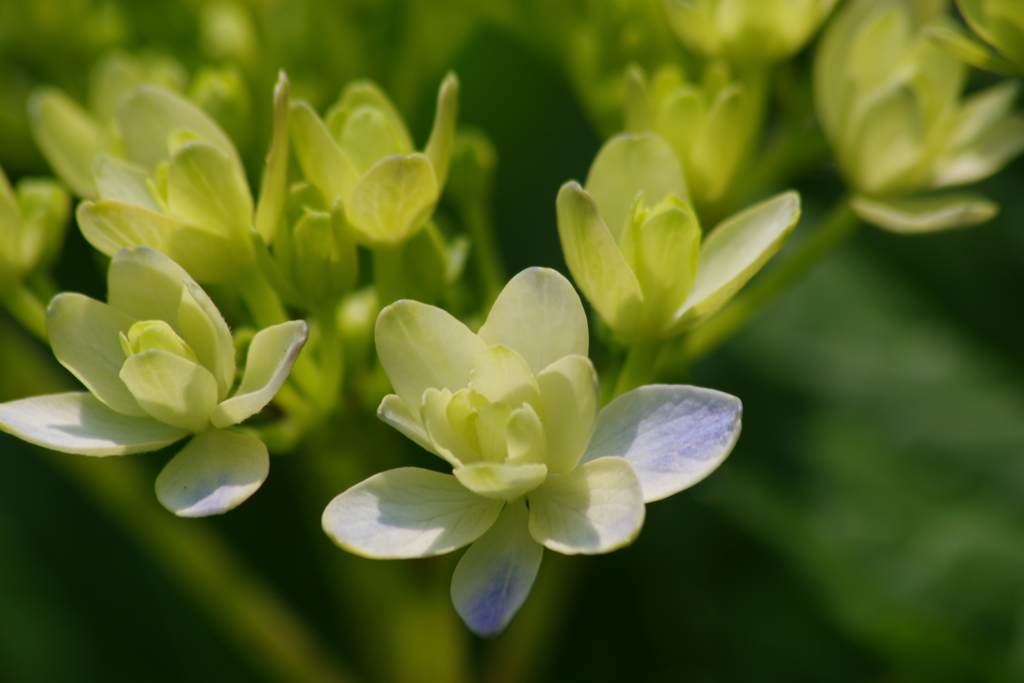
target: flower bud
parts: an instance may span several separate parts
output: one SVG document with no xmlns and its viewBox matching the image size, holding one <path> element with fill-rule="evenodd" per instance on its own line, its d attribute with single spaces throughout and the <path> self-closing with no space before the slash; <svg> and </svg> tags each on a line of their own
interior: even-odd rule
<svg viewBox="0 0 1024 683">
<path fill-rule="evenodd" d="M 625 116 L 626 129 L 632 132 L 655 132 L 670 144 L 684 170 L 688 186 L 697 205 L 704 205 L 720 199 L 729 187 L 743 158 L 749 151 L 761 118 L 763 82 L 759 79 L 734 80 L 725 63 L 718 62 L 709 66 L 701 83 L 689 83 L 676 65 L 667 65 L 656 72 L 652 83 L 648 85 L 643 71 L 635 66 L 628 69 L 626 77 Z"/>
<path fill-rule="evenodd" d="M 844 7 L 824 35 L 815 61 L 815 97 L 819 118 L 847 183 L 859 194 L 853 204 L 862 218 L 894 231 L 909 232 L 946 228 L 985 220 L 995 213 L 995 206 L 973 195 L 928 196 L 927 201 L 902 201 L 914 193 L 974 182 L 996 172 L 1024 148 L 1024 118 L 1011 113 L 1018 86 L 1008 81 L 962 98 L 965 66 L 926 36 L 924 23 L 949 21 L 906 0 L 859 0 Z M 984 206 L 985 210 L 970 210 L 970 206 Z"/>
<path fill-rule="evenodd" d="M 458 79 L 451 73 L 441 85 L 434 125 L 424 152 L 415 152 L 412 140 L 400 115 L 381 90 L 370 81 L 354 81 L 346 87 L 339 101 L 322 121 L 306 103 L 293 104 L 291 129 L 297 155 L 306 179 L 320 190 L 328 206 L 340 200 L 357 241 L 368 246 L 395 246 L 408 240 L 422 228 L 430 217 L 446 181 L 451 157 L 458 103 Z"/>
<path fill-rule="evenodd" d="M 248 88 L 244 79 L 237 69 L 230 67 L 207 67 L 202 68 L 196 73 L 188 93 L 188 97 L 215 120 L 231 138 L 244 148 L 251 134 L 252 104 Z"/>
<path fill-rule="evenodd" d="M 59 184 L 49 179 L 22 179 L 13 190 L 1 168 L 0 170 L 0 297 L 34 271 L 50 267 L 62 245 L 69 212 L 70 198 Z"/>
<path fill-rule="evenodd" d="M 573 181 L 562 186 L 557 202 L 559 233 L 566 261 L 579 287 L 608 324 L 622 338 L 629 341 L 664 339 L 695 327 L 712 315 L 783 245 L 799 218 L 799 197 L 793 192 L 784 193 L 726 219 L 703 241 L 698 219 L 688 204 L 681 169 L 667 142 L 651 134 L 624 134 L 611 139 L 599 153 L 590 170 L 585 189 Z"/>
<path fill-rule="evenodd" d="M 825 19 L 835 4 L 835 0 L 666 0 L 665 5 L 670 24 L 679 38 L 687 48 L 706 56 L 723 58 L 735 63 L 752 64 L 774 63 L 790 57 L 802 47 Z"/>
</svg>

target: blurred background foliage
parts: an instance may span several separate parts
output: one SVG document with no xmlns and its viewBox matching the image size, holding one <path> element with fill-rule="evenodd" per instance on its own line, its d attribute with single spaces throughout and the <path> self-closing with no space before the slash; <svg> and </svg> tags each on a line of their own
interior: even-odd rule
<svg viewBox="0 0 1024 683">
<path fill-rule="evenodd" d="M 632 548 L 587 560 L 548 555 L 533 594 L 505 637 L 486 642 L 423 628 L 416 611 L 452 610 L 445 590 L 434 603 L 410 603 L 406 614 L 375 613 L 372 595 L 342 611 L 331 600 L 339 563 L 351 572 L 408 572 L 427 581 L 450 575 L 453 558 L 410 561 L 390 567 L 338 553 L 320 531 L 319 514 L 335 491 L 316 489 L 293 455 L 274 459 L 274 474 L 252 501 L 225 517 L 186 522 L 201 541 L 206 531 L 217 533 L 355 672 L 372 680 L 418 680 L 360 627 L 374 619 L 399 619 L 401 646 L 421 657 L 449 638 L 470 649 L 471 670 L 451 669 L 454 679 L 493 681 L 816 681 L 897 683 L 1024 681 L 1024 318 L 1024 163 L 1018 161 L 979 188 L 1003 207 L 999 217 L 978 228 L 909 238 L 866 227 L 731 341 L 691 368 L 691 381 L 738 395 L 745 403 L 744 437 L 718 474 L 685 494 L 650 506 L 644 533 Z M 194 89 L 207 68 L 229 69 L 247 93 L 217 117 L 237 141 L 251 174 L 257 172 L 269 138 L 271 89 L 278 67 L 287 69 L 295 94 L 322 109 L 351 77 L 374 77 L 393 97 L 419 140 L 426 138 L 438 80 L 451 67 L 463 82 L 460 121 L 486 131 L 499 155 L 493 198 L 497 235 L 508 273 L 537 264 L 565 270 L 555 228 L 554 197 L 562 181 L 583 177 L 604 136 L 620 127 L 611 73 L 632 60 L 651 68 L 666 55 L 685 60 L 651 2 L 399 0 L 204 2 L 200 0 L 0 0 L 0 163 L 13 179 L 48 172 L 28 130 L 24 104 L 32 86 L 50 82 L 88 103 L 89 66 L 116 49 L 180 60 Z M 152 560 L 161 551 L 107 513 L 134 483 L 143 496 L 168 455 L 99 461 L 40 451 L 0 434 L 0 679 L 12 682 L 275 680 L 243 643 L 231 643 L 209 621 L 217 606 L 171 582 Z M 0 401 L 61 386 L 69 380 L 53 362 L 52 377 L 26 376 L 24 358 L 51 354 L 0 314 Z M 834 166 L 819 161 L 795 177 L 806 211 L 789 251 L 843 190 Z M 55 276 L 61 287 L 102 297 L 103 284 L 81 234 L 71 231 Z M 87 486 L 89 468 L 121 468 L 125 491 L 103 491 Z M 404 458 L 398 441 L 380 424 L 346 426 L 384 440 Z M 319 444 L 344 467 L 345 444 Z M 807 49 L 788 67 L 806 75 L 810 61 Z M 992 81 L 975 73 L 972 89 Z"/>
</svg>

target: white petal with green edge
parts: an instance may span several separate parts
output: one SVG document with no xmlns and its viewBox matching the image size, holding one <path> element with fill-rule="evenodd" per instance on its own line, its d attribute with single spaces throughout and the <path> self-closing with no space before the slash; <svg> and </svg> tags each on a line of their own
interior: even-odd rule
<svg viewBox="0 0 1024 683">
<path fill-rule="evenodd" d="M 645 206 L 660 204 L 670 194 L 685 202 L 689 199 L 679 161 L 669 145 L 661 138 L 651 133 L 639 134 L 626 133 L 612 138 L 601 148 L 590 169 L 585 186 L 586 190 L 595 200 L 601 217 L 616 241 L 624 228 L 638 194 L 643 193 Z"/>
<path fill-rule="evenodd" d="M 399 155 L 387 157 L 378 162 L 360 178 L 345 205 L 346 214 L 352 226 L 357 241 L 369 246 L 395 246 L 410 239 L 428 220 L 439 197 L 439 187 L 429 160 L 422 153 L 406 156 Z"/>
<path fill-rule="evenodd" d="M 104 200 L 115 200 L 140 206 L 154 212 L 160 212 L 160 207 L 149 188 L 146 170 L 109 154 L 101 153 L 96 156 L 93 166 L 93 176 L 100 198 Z"/>
<path fill-rule="evenodd" d="M 77 293 L 63 293 L 54 298 L 47 311 L 47 330 L 52 349 L 59 362 L 69 370 L 98 398 L 119 413 L 137 416 L 148 416 L 118 376 L 126 357 L 118 335 L 128 332 L 136 319 L 108 305 Z"/>
<path fill-rule="evenodd" d="M 356 485 L 334 498 L 324 511 L 322 522 L 324 531 L 342 548 L 361 556 L 378 559 L 402 559 L 431 556 L 446 553 L 475 541 L 494 523 L 504 505 L 503 501 L 484 498 L 469 491 L 452 476 L 417 468 L 400 468 L 378 474 Z"/>
<path fill-rule="evenodd" d="M 151 170 L 170 157 L 169 141 L 172 135 L 184 132 L 191 133 L 204 142 L 213 146 L 229 158 L 237 174 L 244 178 L 244 170 L 233 143 L 214 121 L 198 107 L 181 96 L 157 86 L 143 85 L 125 96 L 118 104 L 116 117 L 125 153 L 128 159 Z"/>
<path fill-rule="evenodd" d="M 211 422 L 216 427 L 221 428 L 239 423 L 258 412 L 272 399 L 287 378 L 308 336 L 308 328 L 305 321 L 300 320 L 279 324 L 262 330 L 253 338 L 248 351 L 245 374 L 236 394 L 215 407 L 211 415 Z"/>
<path fill-rule="evenodd" d="M 601 410 L 589 447 L 581 462 L 587 462 L 608 456 L 620 456 L 631 464 L 640 482 L 645 503 L 660 500 L 692 486 L 706 477 L 720 465 L 733 449 L 741 430 L 742 405 L 738 398 L 718 391 L 685 385 L 649 385 L 635 389 L 616 398 Z"/>
<path fill-rule="evenodd" d="M 639 480 L 631 465 L 622 458 L 606 457 L 580 465 L 568 474 L 549 478 L 542 487 L 529 494 L 530 515 L 529 530 L 534 539 L 551 549 L 564 554 L 597 554 L 609 552 L 632 543 L 640 532 L 645 516 L 645 508 Z"/>
<path fill-rule="evenodd" d="M 516 501 L 506 505 L 498 519 L 488 531 L 470 546 L 457 565 L 452 577 L 451 596 L 454 607 L 467 626 L 480 637 L 498 636 L 506 627 L 528 597 L 542 561 L 543 547 L 532 538 L 528 529 L 529 514 L 524 501 Z"/>
<path fill-rule="evenodd" d="M 448 389 L 454 392 L 467 386 L 476 356 L 486 345 L 462 323 L 446 312 L 436 307 L 413 301 L 400 301 L 385 308 L 378 317 L 375 329 L 376 349 L 382 365 L 395 391 L 410 408 L 418 410 L 426 388 Z"/>
<path fill-rule="evenodd" d="M 249 236 L 253 215 L 253 201 L 244 177 L 236 173 L 229 157 L 210 145 L 202 142 L 189 142 L 175 152 L 168 169 L 167 190 L 169 211 L 174 217 L 224 236 L 233 242 L 237 250 L 241 244 L 248 251 Z"/>
<path fill-rule="evenodd" d="M 295 151 L 304 175 L 324 196 L 325 202 L 331 206 L 338 197 L 346 203 L 359 178 L 358 174 L 344 155 L 317 114 L 304 101 L 291 105 L 290 118 L 290 129 Z"/>
<path fill-rule="evenodd" d="M 447 178 L 453 149 L 459 104 L 459 82 L 457 76 L 453 73 L 448 73 L 439 89 L 434 121 L 428 141 L 424 152 L 431 162 L 439 189 L 443 188 Z"/>
<path fill-rule="evenodd" d="M 800 215 L 800 198 L 796 192 L 785 192 L 728 218 L 716 227 L 704 241 L 701 249 L 696 277 L 687 300 L 677 313 L 669 328 L 670 334 L 676 334 L 699 324 L 719 310 L 783 245 L 798 222 Z"/>
<path fill-rule="evenodd" d="M 989 220 L 998 213 L 998 205 L 979 195 L 960 193 L 956 194 L 891 200 L 883 200 L 856 195 L 851 201 L 851 206 L 858 216 L 865 221 L 896 233 L 907 234 L 922 233 L 974 225 Z"/>
<path fill-rule="evenodd" d="M 143 409 L 156 419 L 192 432 L 202 431 L 209 426 L 211 413 L 217 401 L 217 385 L 213 375 L 204 367 L 167 351 L 151 350 L 128 357 L 120 372 L 120 377 Z"/>
<path fill-rule="evenodd" d="M 539 388 L 529 366 L 523 358 L 514 351 L 504 346 L 489 346 L 477 354 L 470 375 L 469 388 L 479 393 L 491 402 L 501 402 L 515 409 L 524 403 L 529 403 L 538 409 L 540 405 L 540 395 Z"/>
<path fill-rule="evenodd" d="M 547 478 L 547 467 L 542 464 L 510 464 L 487 462 L 478 462 L 454 469 L 454 475 L 466 488 L 483 497 L 504 500 L 513 500 L 537 488 Z"/>
<path fill-rule="evenodd" d="M 143 247 L 130 247 L 115 254 L 108 271 L 108 300 L 111 306 L 141 320 L 165 320 L 192 349 L 200 363 L 212 372 L 217 380 L 219 398 L 223 398 L 234 382 L 235 370 L 235 351 L 229 328 L 212 300 L 180 266 L 162 253 Z"/>
<path fill-rule="evenodd" d="M 516 275 L 504 288 L 493 305 L 485 323 L 477 334 L 488 345 L 503 345 L 513 350 L 525 359 L 534 375 L 552 363 L 565 356 L 572 355 L 587 356 L 589 351 L 589 336 L 586 316 L 581 302 L 570 282 L 558 272 L 547 268 L 529 268 Z"/>
<path fill-rule="evenodd" d="M 397 394 L 388 394 L 382 401 L 377 411 L 378 418 L 394 428 L 426 450 L 433 452 L 433 447 L 427 434 L 419 418 L 412 413 Z"/>
<path fill-rule="evenodd" d="M 565 258 L 576 283 L 607 323 L 615 329 L 622 329 L 628 325 L 631 314 L 635 313 L 643 299 L 639 284 L 636 277 L 623 257 L 615 240 L 598 214 L 594 200 L 574 181 L 562 186 L 557 199 L 558 230 Z"/>
<path fill-rule="evenodd" d="M 574 468 L 587 448 L 594 428 L 599 406 L 599 387 L 597 374 L 589 359 L 582 356 L 567 356 L 548 367 L 538 375 L 537 379 L 545 409 L 546 418 L 544 427 L 548 443 L 547 464 L 552 473 L 565 474 Z"/>
<path fill-rule="evenodd" d="M 80 197 L 91 198 L 96 197 L 96 189 L 91 176 L 94 158 L 106 145 L 105 135 L 98 121 L 90 114 L 60 90 L 48 87 L 40 87 L 33 92 L 29 101 L 28 110 L 34 138 L 50 165 L 61 179 Z"/>
<path fill-rule="evenodd" d="M 112 256 L 122 249 L 142 245 L 165 254 L 202 281 L 210 283 L 226 282 L 239 274 L 240 269 L 233 259 L 224 257 L 232 254 L 231 246 L 225 237 L 200 227 L 183 222 L 144 207 L 115 200 L 98 201 L 79 204 L 76 214 L 81 231 L 89 243 L 102 253 Z"/>
<path fill-rule="evenodd" d="M 88 392 L 75 392 L 34 397 L 0 404 L 0 429 L 30 443 L 56 451 L 93 456 L 121 455 L 157 450 L 187 436 L 188 432 L 147 417 L 128 416 L 114 411 Z"/>
<path fill-rule="evenodd" d="M 157 477 L 155 486 L 157 498 L 168 510 L 181 517 L 202 517 L 224 513 L 238 506 L 258 490 L 268 475 L 270 463 L 269 455 L 263 442 L 253 437 L 223 430 L 211 430 L 195 436 L 189 444 L 170 460 Z"/>
</svg>

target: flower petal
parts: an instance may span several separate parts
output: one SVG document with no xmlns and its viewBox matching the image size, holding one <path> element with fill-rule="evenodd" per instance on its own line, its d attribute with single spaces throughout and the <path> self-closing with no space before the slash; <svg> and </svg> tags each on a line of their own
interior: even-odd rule
<svg viewBox="0 0 1024 683">
<path fill-rule="evenodd" d="M 96 197 L 96 189 L 91 176 L 93 159 L 106 145 L 105 135 L 99 123 L 93 116 L 59 89 L 48 87 L 40 87 L 33 92 L 29 101 L 28 110 L 34 139 L 54 172 L 80 197 L 91 198 Z"/>
<path fill-rule="evenodd" d="M 500 635 L 528 597 L 542 561 L 543 547 L 530 536 L 528 529 L 529 513 L 524 501 L 516 501 L 506 505 L 498 519 L 488 531 L 470 546 L 457 565 L 452 577 L 451 596 L 455 609 L 469 628 L 479 636 L 490 637 Z"/>
<path fill-rule="evenodd" d="M 439 187 L 429 160 L 423 154 L 415 153 L 408 156 L 394 155 L 380 160 L 362 176 L 345 204 L 346 213 L 357 241 L 368 246 L 394 246 L 404 243 L 423 227 L 433 211 L 439 196 Z"/>
<path fill-rule="evenodd" d="M 459 104 L 459 82 L 455 73 L 449 72 L 439 88 L 434 121 L 424 153 L 430 160 L 439 187 L 443 188 L 447 178 L 454 143 Z"/>
<path fill-rule="evenodd" d="M 142 207 L 154 212 L 159 212 L 161 208 L 148 187 L 146 170 L 104 152 L 96 156 L 92 169 L 92 173 L 100 198 L 104 200 L 114 200 Z"/>
<path fill-rule="evenodd" d="M 502 501 L 483 498 L 467 490 L 452 476 L 417 468 L 400 468 L 378 474 L 356 485 L 334 498 L 324 511 L 322 520 L 324 531 L 341 547 L 360 556 L 378 559 L 400 559 L 431 556 L 446 553 L 468 544 L 480 537 L 496 520 L 503 506 Z"/>
<path fill-rule="evenodd" d="M 382 365 L 396 393 L 411 410 L 419 410 L 426 388 L 448 389 L 454 393 L 468 385 L 475 356 L 486 347 L 484 343 L 463 324 L 448 313 L 436 307 L 413 301 L 400 301 L 385 308 L 378 317 L 375 329 L 376 349 Z"/>
<path fill-rule="evenodd" d="M 203 142 L 195 141 L 185 144 L 175 151 L 170 163 L 167 176 L 167 197 L 169 213 L 176 218 L 224 236 L 231 241 L 235 250 L 248 250 L 253 214 L 253 200 L 244 175 L 236 173 L 230 157 L 211 145 Z"/>
<path fill-rule="evenodd" d="M 645 516 L 645 509 L 639 481 L 635 472 L 628 462 L 621 458 L 608 457 L 591 461 L 576 468 L 568 474 L 549 478 L 542 486 L 528 496 L 530 508 L 529 530 L 534 539 L 551 549 L 564 554 L 596 554 L 609 552 L 632 543 L 640 532 Z"/>
<path fill-rule="evenodd" d="M 122 249 L 137 246 L 144 246 L 165 254 L 198 279 L 208 283 L 223 283 L 239 275 L 240 265 L 224 257 L 232 252 L 228 240 L 223 236 L 194 225 L 180 221 L 142 206 L 115 200 L 102 200 L 97 202 L 82 202 L 75 213 L 83 235 L 91 245 L 104 254 L 112 256 Z"/>
<path fill-rule="evenodd" d="M 514 351 L 504 346 L 489 346 L 477 354 L 470 376 L 469 388 L 485 397 L 488 401 L 504 403 L 511 408 L 519 407 L 524 403 L 529 403 L 536 407 L 540 406 L 540 395 L 539 388 L 531 370 L 524 359 Z"/>
<path fill-rule="evenodd" d="M 34 397 L 0 404 L 0 429 L 30 443 L 57 451 L 94 456 L 120 455 L 157 450 L 187 436 L 188 432 L 147 417 L 128 416 L 114 411 L 88 392 L 75 392 Z"/>
<path fill-rule="evenodd" d="M 741 432 L 742 403 L 731 395 L 709 389 L 680 385 L 647 385 L 619 396 L 600 411 L 594 433 L 582 462 L 587 462 L 607 456 L 620 456 L 631 464 L 639 479 L 645 502 L 660 500 L 696 484 L 719 466 L 730 453 Z"/>
<path fill-rule="evenodd" d="M 214 121 L 198 107 L 179 95 L 157 86 L 143 85 L 125 96 L 118 104 L 116 116 L 125 154 L 129 160 L 151 170 L 169 158 L 169 139 L 173 134 L 188 132 L 225 154 L 231 161 L 236 173 L 241 177 L 245 177 L 243 167 L 233 143 Z"/>
<path fill-rule="evenodd" d="M 308 336 L 308 328 L 305 321 L 300 320 L 278 324 L 260 331 L 253 339 L 249 348 L 245 373 L 239 388 L 235 395 L 216 406 L 211 415 L 211 422 L 215 427 L 222 428 L 241 422 L 262 409 L 274 396 L 287 378 Z"/>
<path fill-rule="evenodd" d="M 555 270 L 544 268 L 529 268 L 516 275 L 504 288 L 494 304 L 478 335 L 487 345 L 502 345 L 513 350 L 525 359 L 534 375 L 564 356 L 573 355 L 587 356 L 589 351 L 589 336 L 586 315 L 579 297 L 569 281 Z"/>
<path fill-rule="evenodd" d="M 544 430 L 547 438 L 547 462 L 550 473 L 565 474 L 574 468 L 586 450 L 594 429 L 599 407 L 599 387 L 597 374 L 589 359 L 582 356 L 566 356 L 544 370 L 537 377 L 545 412 Z"/>
<path fill-rule="evenodd" d="M 635 315 L 643 298 L 637 278 L 627 263 L 610 231 L 599 215 L 594 199 L 573 181 L 562 186 L 557 199 L 558 230 L 565 259 L 577 285 L 608 324 L 618 330 L 628 328 L 631 316 Z"/>
<path fill-rule="evenodd" d="M 861 219 L 890 231 L 902 234 L 914 234 L 969 226 L 984 222 L 995 216 L 999 206 L 980 195 L 968 193 L 948 194 L 887 200 L 883 200 L 857 195 L 851 201 L 851 206 Z"/>
<path fill-rule="evenodd" d="M 480 460 L 480 455 L 470 444 L 462 431 L 453 428 L 447 412 L 453 398 L 452 393 L 446 389 L 428 388 L 423 394 L 422 413 L 423 423 L 430 445 L 427 449 L 440 456 L 454 467 L 458 467 L 465 463 Z"/>
<path fill-rule="evenodd" d="M 689 199 L 680 163 L 669 145 L 661 137 L 648 133 L 643 134 L 623 133 L 609 140 L 601 149 L 591 166 L 585 186 L 586 190 L 595 200 L 600 216 L 617 241 L 631 214 L 637 195 L 643 193 L 645 207 L 661 203 L 669 194 L 687 203 Z"/>
<path fill-rule="evenodd" d="M 161 350 L 151 350 L 128 357 L 120 372 L 120 377 L 142 407 L 156 419 L 192 432 L 200 432 L 207 428 L 210 422 L 210 414 L 217 402 L 217 385 L 213 376 L 207 369 L 196 363 L 169 352 Z"/>
<path fill-rule="evenodd" d="M 338 197 L 346 203 L 359 178 L 358 174 L 338 146 L 323 122 L 306 102 L 298 102 L 291 105 L 290 116 L 290 129 L 296 154 L 304 176 L 324 195 L 325 203 L 330 207 Z"/>
<path fill-rule="evenodd" d="M 47 311 L 47 331 L 54 354 L 60 363 L 69 370 L 98 398 L 119 413 L 137 416 L 148 416 L 118 376 L 126 357 L 118 335 L 128 332 L 136 319 L 108 305 L 77 293 L 63 293 L 54 298 Z"/>
<path fill-rule="evenodd" d="M 454 469 L 454 475 L 466 488 L 483 497 L 508 501 L 513 500 L 537 488 L 547 478 L 547 467 L 543 464 L 513 464 L 486 462 L 478 462 Z"/>
<path fill-rule="evenodd" d="M 111 306 L 140 320 L 164 320 L 191 347 L 200 363 L 212 372 L 217 381 L 218 397 L 224 397 L 234 382 L 235 370 L 235 352 L 230 330 L 212 300 L 179 265 L 159 252 L 143 247 L 130 247 L 115 254 L 108 272 L 108 300 Z"/>
<path fill-rule="evenodd" d="M 170 460 L 157 477 L 155 486 L 158 499 L 168 510 L 181 517 L 202 517 L 224 513 L 236 507 L 250 497 L 264 482 L 269 472 L 270 460 L 265 443 L 251 436 L 215 429 L 196 435 L 186 447 Z"/>
<path fill-rule="evenodd" d="M 700 253 L 697 273 L 689 296 L 670 324 L 671 334 L 676 334 L 698 325 L 716 312 L 780 249 L 798 222 L 800 215 L 800 198 L 796 192 L 785 192 L 730 217 L 717 226 L 704 241 Z"/>
<path fill-rule="evenodd" d="M 393 427 L 426 450 L 433 452 L 434 448 L 424 427 L 397 394 L 388 394 L 382 401 L 377 411 L 377 417 L 387 424 Z"/>
</svg>

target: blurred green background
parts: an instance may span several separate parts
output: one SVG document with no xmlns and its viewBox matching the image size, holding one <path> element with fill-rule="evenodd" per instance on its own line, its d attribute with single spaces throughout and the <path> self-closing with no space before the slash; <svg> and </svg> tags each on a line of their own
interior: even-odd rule
<svg viewBox="0 0 1024 683">
<path fill-rule="evenodd" d="M 979 188 L 1003 207 L 998 218 L 976 229 L 905 238 L 867 226 L 730 342 L 692 368 L 691 382 L 736 394 L 745 402 L 744 435 L 721 471 L 688 492 L 650 506 L 644 531 L 634 546 L 607 556 L 571 559 L 547 553 L 535 590 L 505 636 L 491 642 L 470 640 L 473 681 L 815 681 L 895 683 L 1024 680 L 1024 267 L 1024 164 L 1020 160 Z M 433 93 L 446 68 L 462 79 L 461 123 L 478 125 L 492 138 L 499 156 L 493 209 L 508 273 L 536 264 L 564 269 L 556 233 L 554 199 L 562 181 L 583 177 L 602 141 L 542 26 L 504 16 L 501 3 L 368 1 L 350 3 L 250 3 L 258 22 L 253 63 L 241 66 L 252 86 L 252 142 L 240 141 L 251 168 L 259 168 L 270 111 L 270 85 L 278 67 L 287 67 L 297 92 L 323 107 L 351 76 L 373 76 L 392 94 L 421 142 L 433 116 Z M 161 571 L 124 526 L 112 523 L 99 499 L 76 484 L 72 456 L 42 453 L 0 434 L 0 682 L 99 681 L 273 681 L 237 643 L 230 643 Z M 204 2 L 2 1 L 0 11 L 0 162 L 13 179 L 47 172 L 24 125 L 24 100 L 33 84 L 50 81 L 84 98 L 89 65 L 113 45 L 174 55 L 191 71 L 217 58 L 203 42 Z M 294 454 L 273 459 L 273 475 L 249 503 L 224 517 L 186 523 L 217 532 L 361 677 L 383 681 L 360 623 L 331 600 L 334 547 L 320 531 L 319 514 L 331 495 L 313 494 Z M 8 400 L 37 378 L 18 376 L 19 354 L 50 354 L 0 316 L 0 399 Z M 56 275 L 62 287 L 102 296 L 103 283 L 86 242 L 72 230 Z M 806 207 L 794 244 L 843 190 L 833 165 L 823 164 L 796 180 Z M 454 557 L 403 563 L 414 574 L 449 576 Z M 170 454 L 133 455 L 146 489 Z M 438 634 L 410 628 L 408 648 L 430 650 Z M 377 563 L 345 556 L 357 571 L 377 571 Z M 75 467 L 119 468 L 112 458 Z M 544 18 L 540 2 L 522 16 Z M 439 45 L 413 45 L 431 34 Z M 411 447 L 407 459 L 426 465 Z"/>
</svg>

